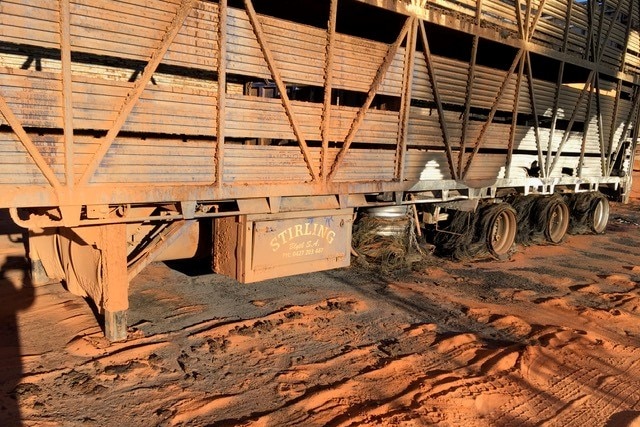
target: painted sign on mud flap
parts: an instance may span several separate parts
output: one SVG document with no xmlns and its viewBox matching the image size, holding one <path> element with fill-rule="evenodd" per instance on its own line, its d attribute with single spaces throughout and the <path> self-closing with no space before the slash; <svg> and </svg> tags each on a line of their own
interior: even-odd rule
<svg viewBox="0 0 640 427">
<path fill-rule="evenodd" d="M 253 269 L 262 269 L 321 260 L 336 260 L 345 258 L 350 245 L 351 223 L 351 217 L 347 215 L 335 215 L 331 216 L 314 217 L 269 221 L 254 222 Z"/>
</svg>

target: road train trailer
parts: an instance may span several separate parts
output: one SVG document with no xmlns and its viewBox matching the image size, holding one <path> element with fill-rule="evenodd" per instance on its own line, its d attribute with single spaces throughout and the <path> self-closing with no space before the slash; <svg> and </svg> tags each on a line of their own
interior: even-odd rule
<svg viewBox="0 0 640 427">
<path fill-rule="evenodd" d="M 105 335 L 112 341 L 127 338 L 128 282 L 151 261 L 188 258 L 209 251 L 213 269 L 243 283 L 349 265 L 354 212 L 382 206 L 408 206 L 437 233 L 446 233 L 447 221 L 460 212 L 482 219 L 481 242 L 494 257 L 509 254 L 521 223 L 535 221 L 511 207 L 514 200 L 532 201 L 547 207 L 542 226 L 547 240 L 559 244 L 578 210 L 593 232 L 603 232 L 608 218 L 608 197 L 628 197 L 638 130 L 640 83 L 640 4 L 633 0 L 73 0 L 1 0 L 0 17 L 0 209 L 27 233 L 33 282 L 62 280 L 70 292 L 89 297 L 105 317 Z"/>
</svg>

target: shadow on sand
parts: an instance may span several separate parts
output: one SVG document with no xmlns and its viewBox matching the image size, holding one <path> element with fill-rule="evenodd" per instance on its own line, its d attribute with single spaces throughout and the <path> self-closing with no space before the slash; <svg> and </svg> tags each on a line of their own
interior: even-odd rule
<svg viewBox="0 0 640 427">
<path fill-rule="evenodd" d="M 3 264 L 0 270 L 0 410 L 0 425 L 8 427 L 23 426 L 18 401 L 20 390 L 19 385 L 23 375 L 22 356 L 21 352 L 22 346 L 18 328 L 18 313 L 30 307 L 34 301 L 34 288 L 29 276 L 29 265 L 25 256 L 15 255 L 12 251 L 0 255 Z M 10 244 L 17 245 L 24 244 L 25 238 L 20 229 L 8 229 L 5 222 L 0 217 L 0 236 Z"/>
</svg>

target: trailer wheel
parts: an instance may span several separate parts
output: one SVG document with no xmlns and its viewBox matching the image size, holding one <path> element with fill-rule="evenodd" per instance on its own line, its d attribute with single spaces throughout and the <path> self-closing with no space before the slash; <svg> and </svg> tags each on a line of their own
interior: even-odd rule
<svg viewBox="0 0 640 427">
<path fill-rule="evenodd" d="M 482 213 L 486 220 L 484 230 L 486 233 L 486 246 L 490 254 L 499 259 L 504 259 L 509 253 L 515 241 L 517 226 L 516 214 L 513 208 L 509 205 L 505 203 L 489 206 Z"/>
<path fill-rule="evenodd" d="M 551 201 L 551 206 L 548 208 L 545 227 L 545 237 L 550 243 L 557 244 L 561 242 L 566 235 L 569 225 L 570 212 L 566 203 L 561 199 L 556 199 Z"/>
<path fill-rule="evenodd" d="M 600 234 L 604 232 L 607 226 L 610 212 L 610 207 L 607 198 L 603 195 L 599 194 L 598 196 L 594 198 L 591 204 L 590 221 L 590 226 L 592 231 L 597 234 Z"/>
</svg>

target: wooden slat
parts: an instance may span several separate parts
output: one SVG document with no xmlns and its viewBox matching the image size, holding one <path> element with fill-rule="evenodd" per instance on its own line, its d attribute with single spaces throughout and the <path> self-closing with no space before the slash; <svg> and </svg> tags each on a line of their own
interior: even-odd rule
<svg viewBox="0 0 640 427">
<path fill-rule="evenodd" d="M 295 139 L 282 106 L 279 100 L 251 97 L 229 95 L 227 101 L 227 136 L 238 138 L 256 138 Z M 397 127 L 398 113 L 393 111 L 369 110 L 361 128 L 356 135 L 355 142 L 394 144 L 397 136 Z M 294 101 L 292 105 L 308 140 L 321 141 L 320 129 L 322 117 L 322 104 Z M 332 141 L 344 141 L 358 109 L 342 106 L 333 108 L 330 128 Z"/>
<path fill-rule="evenodd" d="M 11 133 L 0 133 L 0 184 L 23 185 L 48 185 L 47 180 L 19 141 L 15 134 Z M 64 179 L 64 147 L 61 141 L 56 142 L 52 141 L 51 137 L 39 137 L 36 135 L 30 134 L 29 136 L 43 157 L 49 164 L 53 164 L 52 170 L 59 179 Z"/>
<path fill-rule="evenodd" d="M 72 10 L 72 42 L 75 51 L 140 60 L 147 59 L 163 35 L 178 7 L 177 2 L 164 10 L 148 13 L 148 6 L 140 5 L 134 6 L 120 1 L 110 2 L 116 4 L 105 10 L 103 3 L 75 4 Z M 164 59 L 164 63 L 173 65 L 196 66 L 211 70 L 215 69 L 218 60 L 214 54 L 217 50 L 217 4 L 198 2 L 185 21 L 185 25 L 180 30 Z"/>
<path fill-rule="evenodd" d="M 115 140 L 92 181 L 94 183 L 119 182 L 183 182 L 206 183 L 212 182 L 215 170 L 215 163 L 214 159 L 215 143 L 211 141 L 184 141 L 177 139 L 159 139 L 149 138 L 142 140 L 135 138 L 124 138 L 120 137 Z M 99 140 L 85 137 L 78 137 L 75 147 L 76 151 L 76 176 L 81 173 L 90 160 L 97 147 Z"/>
<path fill-rule="evenodd" d="M 315 85 L 321 87 L 324 82 L 324 54 L 326 39 L 325 32 L 317 28 L 281 21 L 267 17 L 260 17 L 269 44 L 284 80 L 291 83 Z M 338 34 L 335 41 L 334 74 L 333 80 L 335 88 L 367 92 L 377 71 L 377 67 L 386 53 L 388 45 L 354 37 Z M 265 78 L 271 77 L 245 13 L 236 9 L 230 9 L 228 54 L 229 60 L 229 72 Z M 380 93 L 399 96 L 402 80 L 402 59 L 405 53 L 401 48 L 393 61 L 386 79 L 383 81 Z"/>
<path fill-rule="evenodd" d="M 309 180 L 299 147 L 255 146 L 228 144 L 225 150 L 226 155 L 224 176 L 227 182 L 240 183 L 246 182 L 289 181 Z M 357 149 L 351 149 L 347 155 L 339 172 L 334 179 L 338 182 L 391 181 L 394 177 L 393 168 L 395 156 L 395 150 Z M 310 149 L 314 166 L 320 165 L 320 148 Z M 330 161 L 334 159 L 338 153 L 338 149 L 329 149 L 328 156 Z"/>
</svg>

